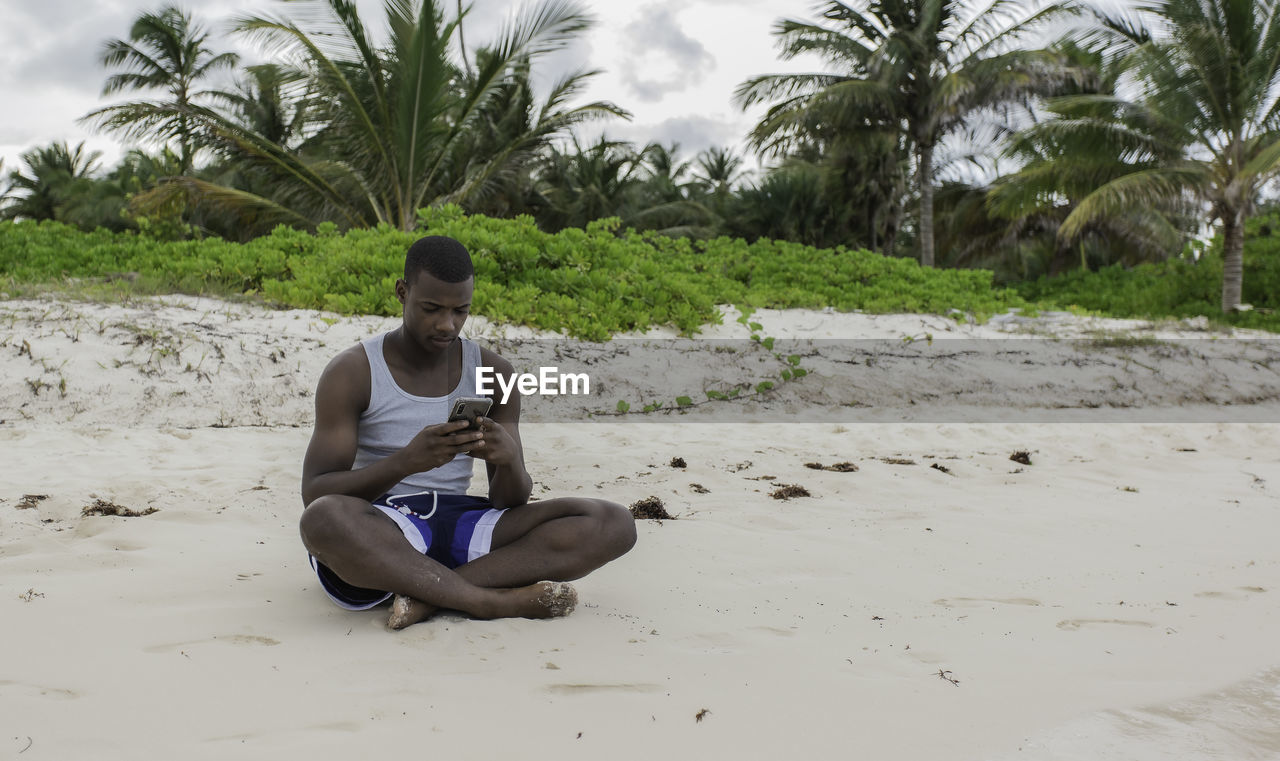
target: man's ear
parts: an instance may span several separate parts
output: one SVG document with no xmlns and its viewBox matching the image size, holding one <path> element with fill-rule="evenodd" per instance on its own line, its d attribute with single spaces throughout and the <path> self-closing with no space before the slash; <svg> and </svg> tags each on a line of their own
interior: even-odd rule
<svg viewBox="0 0 1280 761">
<path fill-rule="evenodd" d="M 402 305 L 405 304 L 407 296 L 407 282 L 402 278 L 396 280 L 395 289 L 398 300 Z"/>
</svg>

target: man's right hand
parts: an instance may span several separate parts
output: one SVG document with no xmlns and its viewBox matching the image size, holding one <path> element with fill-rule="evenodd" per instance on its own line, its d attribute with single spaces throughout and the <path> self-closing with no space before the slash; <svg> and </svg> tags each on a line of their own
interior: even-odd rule
<svg viewBox="0 0 1280 761">
<path fill-rule="evenodd" d="M 411 472 L 425 472 L 442 466 L 453 460 L 458 453 L 465 453 L 483 446 L 484 433 L 478 430 L 467 430 L 470 422 L 463 420 L 430 425 L 422 429 L 401 452 Z"/>
</svg>

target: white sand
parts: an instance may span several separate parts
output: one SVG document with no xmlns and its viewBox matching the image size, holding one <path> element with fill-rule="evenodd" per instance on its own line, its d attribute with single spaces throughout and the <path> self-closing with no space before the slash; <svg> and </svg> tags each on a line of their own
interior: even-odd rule
<svg viewBox="0 0 1280 761">
<path fill-rule="evenodd" d="M 299 465 L 309 432 L 314 380 L 333 353 L 395 321 L 281 312 L 193 298 L 122 305 L 0 302 L 0 632 L 0 759 L 349 758 L 370 752 L 431 758 L 1046 759 L 1280 759 L 1280 560 L 1280 424 L 916 423 L 782 422 L 723 424 L 710 417 L 522 426 L 536 496 L 590 494 L 623 502 L 658 495 L 678 520 L 642 523 L 633 553 L 577 583 L 583 605 L 564 620 L 475 622 L 447 615 L 393 634 L 384 628 L 385 610 L 354 615 L 336 609 L 320 594 L 297 536 Z M 1001 324 L 968 327 L 943 318 L 763 312 L 752 317 L 777 337 L 1002 336 Z M 1147 326 L 1051 317 L 1009 326 L 1024 335 L 1150 330 Z M 156 513 L 142 517 L 80 517 L 95 499 Z M 780 483 L 803 485 L 813 496 L 778 502 L 768 495 Z M 1161 337 L 1215 336 L 1184 324 L 1159 327 Z M 854 462 L 858 472 L 811 471 L 813 463 Z M 730 317 L 711 336 L 747 335 Z M 1030 467 L 1008 460 L 1014 450 L 1030 451 Z M 23 495 L 48 495 L 22 510 Z M 1258 420 L 1277 419 L 1261 404 Z"/>
</svg>

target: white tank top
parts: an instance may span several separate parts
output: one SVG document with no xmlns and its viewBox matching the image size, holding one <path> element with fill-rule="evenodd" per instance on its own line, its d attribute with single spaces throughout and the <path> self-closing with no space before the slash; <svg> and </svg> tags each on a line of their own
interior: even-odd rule
<svg viewBox="0 0 1280 761">
<path fill-rule="evenodd" d="M 475 395 L 475 370 L 480 364 L 480 348 L 468 339 L 462 338 L 462 371 L 459 383 L 446 397 L 417 397 L 403 390 L 394 380 L 383 354 L 383 344 L 386 334 L 380 334 L 362 342 L 370 366 L 371 380 L 369 405 L 359 418 L 356 455 L 353 468 L 365 467 L 401 449 L 426 426 L 446 422 L 454 399 Z M 467 494 L 472 479 L 473 457 L 462 452 L 445 465 L 429 471 L 410 475 L 389 490 L 389 494 L 396 495 L 437 490 L 444 494 Z"/>
</svg>

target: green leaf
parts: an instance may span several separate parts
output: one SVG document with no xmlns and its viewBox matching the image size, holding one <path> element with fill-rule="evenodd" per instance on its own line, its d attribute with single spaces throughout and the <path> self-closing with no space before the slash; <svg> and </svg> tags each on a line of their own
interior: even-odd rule
<svg viewBox="0 0 1280 761">
<path fill-rule="evenodd" d="M 629 403 L 624 400 L 619 400 L 617 403 L 616 408 L 619 413 L 627 413 L 630 409 Z"/>
<path fill-rule="evenodd" d="M 693 401 L 690 397 L 686 396 L 678 396 L 675 400 L 678 407 L 685 407 L 693 405 Z"/>
</svg>

